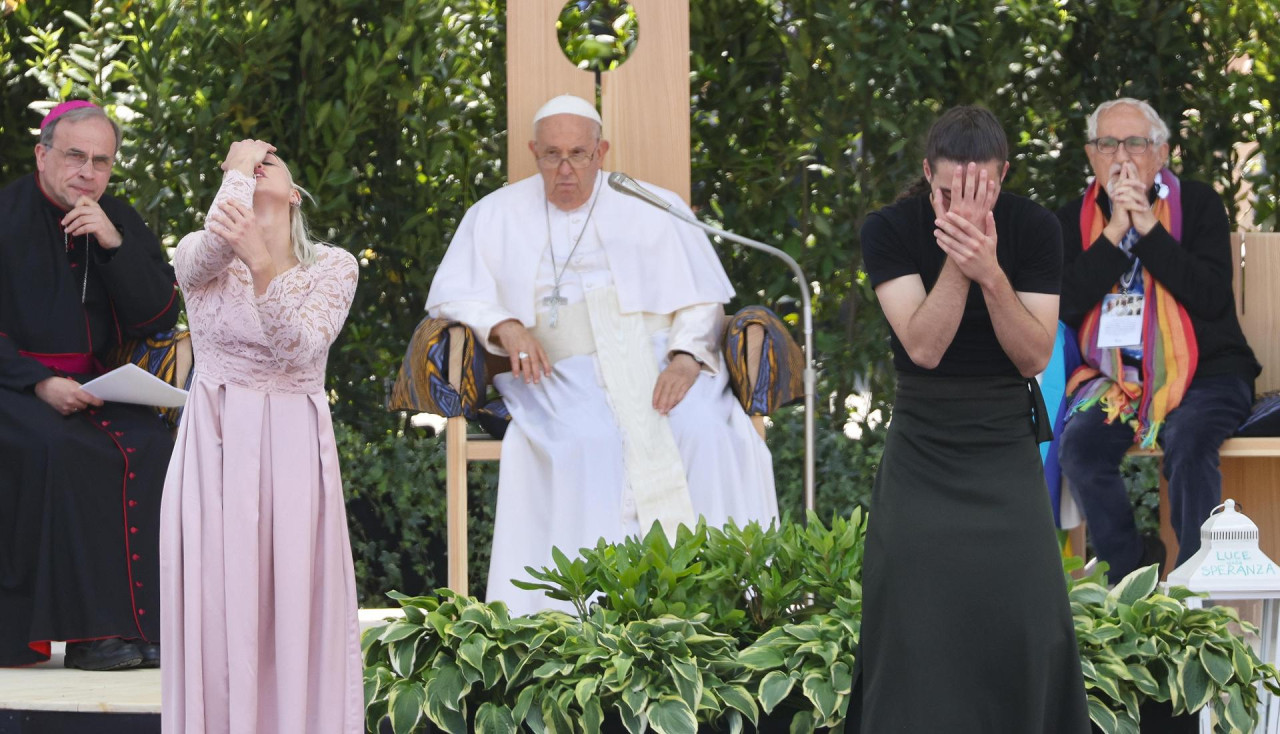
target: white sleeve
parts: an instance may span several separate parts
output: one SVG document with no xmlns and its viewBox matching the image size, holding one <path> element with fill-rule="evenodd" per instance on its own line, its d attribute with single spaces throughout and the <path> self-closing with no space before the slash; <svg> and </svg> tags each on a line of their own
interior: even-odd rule
<svg viewBox="0 0 1280 734">
<path fill-rule="evenodd" d="M 725 319 L 723 305 L 718 303 L 705 303 L 689 306 L 675 311 L 668 339 L 668 356 L 677 351 L 688 352 L 701 362 L 705 371 L 713 375 L 719 372 L 721 364 L 720 349 L 724 331 Z"/>
</svg>

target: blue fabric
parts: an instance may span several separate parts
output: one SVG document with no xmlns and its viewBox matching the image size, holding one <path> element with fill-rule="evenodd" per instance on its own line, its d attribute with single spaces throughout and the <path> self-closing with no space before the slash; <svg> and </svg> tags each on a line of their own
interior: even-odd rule
<svg viewBox="0 0 1280 734">
<path fill-rule="evenodd" d="M 1244 437 L 1271 437 L 1280 436 L 1280 394 L 1270 394 L 1259 399 L 1255 404 L 1250 416 L 1240 427 L 1236 435 Z"/>
<path fill-rule="evenodd" d="M 1060 513 L 1062 484 L 1062 475 L 1058 457 L 1058 445 L 1069 405 L 1065 391 L 1067 378 L 1081 364 L 1076 331 L 1059 321 L 1053 353 L 1049 364 L 1041 378 L 1041 388 L 1048 410 L 1053 419 L 1053 439 L 1040 447 L 1055 525 L 1062 528 Z"/>
</svg>

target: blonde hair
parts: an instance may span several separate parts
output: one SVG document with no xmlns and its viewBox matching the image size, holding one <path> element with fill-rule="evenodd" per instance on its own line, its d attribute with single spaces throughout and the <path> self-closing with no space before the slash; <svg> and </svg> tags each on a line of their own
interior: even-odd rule
<svg viewBox="0 0 1280 734">
<path fill-rule="evenodd" d="M 312 205 L 316 203 L 314 197 L 302 187 L 293 182 L 292 188 L 299 192 L 301 200 L 297 205 L 291 204 L 289 217 L 290 231 L 290 237 L 293 253 L 299 262 L 304 265 L 310 265 L 315 262 L 317 255 L 317 245 L 324 244 L 313 239 L 308 227 L 306 217 L 302 210 L 302 201 L 311 201 Z"/>
</svg>

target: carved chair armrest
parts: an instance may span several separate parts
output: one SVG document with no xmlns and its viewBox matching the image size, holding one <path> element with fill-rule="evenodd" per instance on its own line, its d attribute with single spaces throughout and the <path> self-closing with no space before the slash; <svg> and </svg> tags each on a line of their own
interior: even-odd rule
<svg viewBox="0 0 1280 734">
<path fill-rule="evenodd" d="M 143 338 L 128 339 L 114 348 L 107 354 L 104 366 L 108 369 L 113 369 L 128 363 L 134 364 L 176 387 L 188 389 L 193 375 L 193 353 L 190 338 L 190 332 L 184 329 L 175 329 Z M 176 426 L 181 415 L 181 408 L 157 408 L 163 419 L 172 427 Z"/>
<path fill-rule="evenodd" d="M 475 418 L 486 394 L 487 380 L 484 350 L 478 345 L 473 332 L 460 322 L 426 317 L 415 328 L 386 406 L 388 410 L 424 412 L 450 417 Z"/>
<path fill-rule="evenodd" d="M 732 388 L 743 408 L 750 415 L 767 415 L 781 407 L 803 399 L 803 379 L 804 361 L 803 352 L 792 337 L 786 324 L 768 309 L 762 306 L 748 306 L 738 312 L 730 319 L 726 328 L 723 353 Z"/>
</svg>

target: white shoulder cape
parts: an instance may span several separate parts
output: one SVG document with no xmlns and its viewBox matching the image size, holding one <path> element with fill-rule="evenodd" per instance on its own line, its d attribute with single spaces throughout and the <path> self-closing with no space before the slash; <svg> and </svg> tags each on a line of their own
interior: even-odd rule
<svg viewBox="0 0 1280 734">
<path fill-rule="evenodd" d="M 643 312 L 667 314 L 698 303 L 727 303 L 735 293 L 709 240 L 699 229 L 645 203 L 608 188 L 606 172 L 596 180 L 601 188 L 591 224 L 605 251 L 623 313 Z M 535 323 L 535 280 L 539 263 L 548 244 L 544 191 L 541 176 L 537 174 L 489 194 L 467 211 L 433 279 L 426 305 L 428 312 L 442 304 L 459 301 L 483 302 L 499 306 L 531 328 Z M 647 184 L 643 185 L 689 215 L 693 213 L 675 193 Z"/>
</svg>

